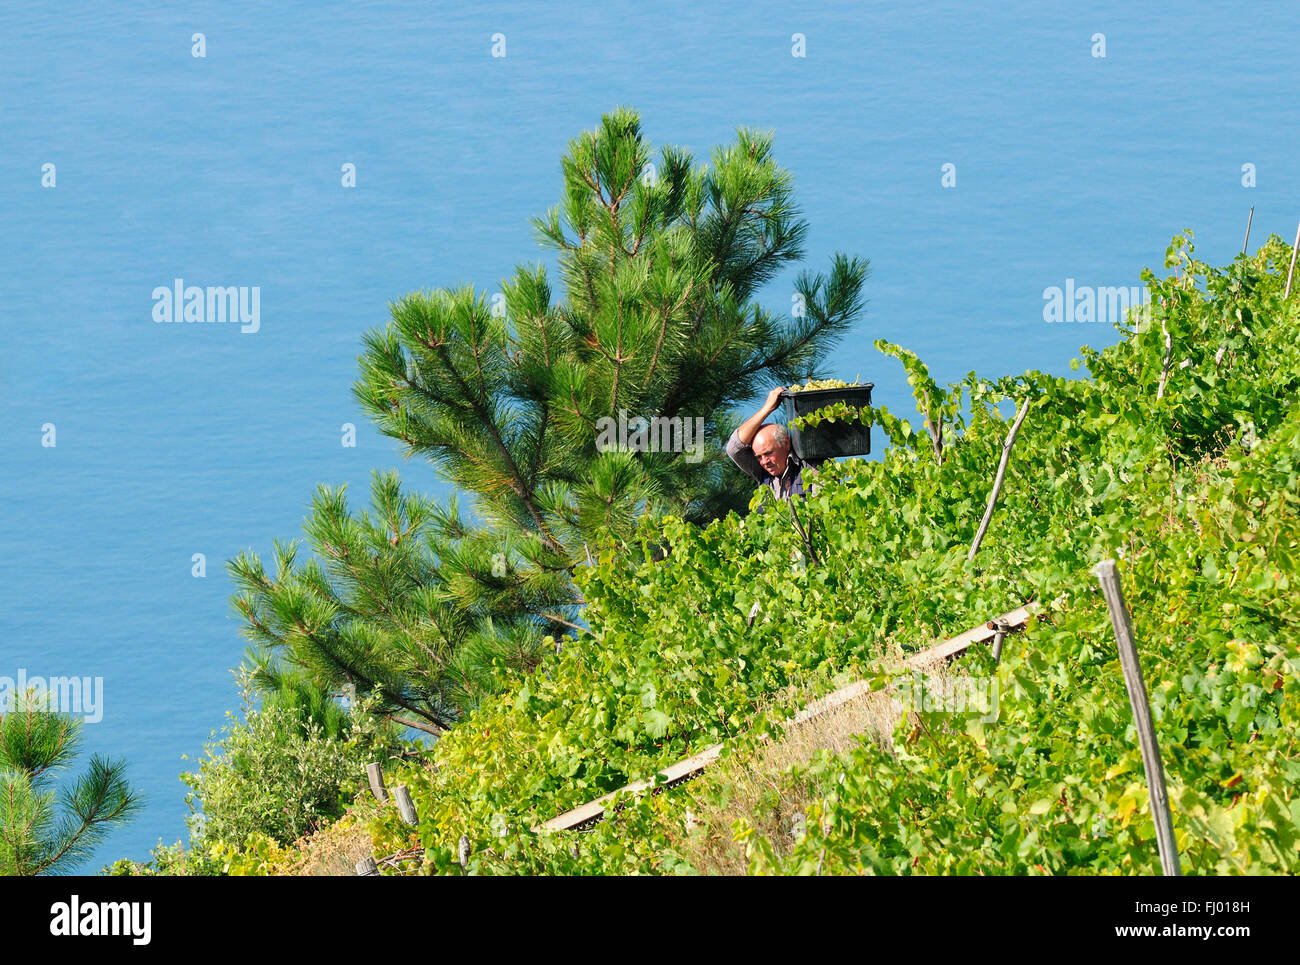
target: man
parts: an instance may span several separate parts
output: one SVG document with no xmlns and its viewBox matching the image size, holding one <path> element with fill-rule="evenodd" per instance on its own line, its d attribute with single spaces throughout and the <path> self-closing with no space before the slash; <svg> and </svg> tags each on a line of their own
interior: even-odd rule
<svg viewBox="0 0 1300 965">
<path fill-rule="evenodd" d="M 772 389 L 763 406 L 735 430 L 726 444 L 725 451 L 735 464 L 762 485 L 769 486 L 779 499 L 788 499 L 793 495 L 805 493 L 802 474 L 805 463 L 791 450 L 790 438 L 784 427 L 777 424 L 764 425 L 764 420 L 781 404 L 782 386 Z"/>
</svg>

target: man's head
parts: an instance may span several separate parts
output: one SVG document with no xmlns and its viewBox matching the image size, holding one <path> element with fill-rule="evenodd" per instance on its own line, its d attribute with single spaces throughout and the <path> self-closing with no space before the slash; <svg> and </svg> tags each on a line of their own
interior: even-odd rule
<svg viewBox="0 0 1300 965">
<path fill-rule="evenodd" d="M 784 427 L 777 424 L 768 424 L 761 427 L 755 435 L 752 445 L 753 451 L 764 471 L 778 478 L 783 475 L 787 467 L 790 449 L 789 437 Z"/>
</svg>

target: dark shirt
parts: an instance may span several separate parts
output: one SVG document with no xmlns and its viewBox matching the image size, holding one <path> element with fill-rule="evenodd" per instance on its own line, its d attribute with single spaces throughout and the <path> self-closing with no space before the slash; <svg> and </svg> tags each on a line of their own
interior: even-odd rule
<svg viewBox="0 0 1300 965">
<path fill-rule="evenodd" d="M 805 493 L 802 477 L 803 463 L 793 451 L 789 452 L 787 464 L 784 474 L 779 478 L 770 474 L 761 466 L 751 446 L 740 442 L 737 429 L 726 442 L 725 451 L 728 457 L 741 469 L 753 478 L 761 485 L 768 487 L 780 499 L 787 499 L 793 495 L 800 495 Z"/>
</svg>

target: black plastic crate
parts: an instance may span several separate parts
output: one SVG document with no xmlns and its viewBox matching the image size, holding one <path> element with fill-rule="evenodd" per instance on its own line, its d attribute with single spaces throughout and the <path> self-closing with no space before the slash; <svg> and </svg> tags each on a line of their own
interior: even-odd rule
<svg viewBox="0 0 1300 965">
<path fill-rule="evenodd" d="M 870 426 L 836 421 L 802 429 L 789 429 L 792 447 L 797 456 L 806 462 L 844 456 L 866 455 L 870 453 Z M 796 417 L 808 414 L 826 406 L 841 401 L 856 407 L 870 406 L 873 382 L 849 387 L 821 389 L 795 392 L 786 389 L 782 396 L 788 422 Z"/>
</svg>

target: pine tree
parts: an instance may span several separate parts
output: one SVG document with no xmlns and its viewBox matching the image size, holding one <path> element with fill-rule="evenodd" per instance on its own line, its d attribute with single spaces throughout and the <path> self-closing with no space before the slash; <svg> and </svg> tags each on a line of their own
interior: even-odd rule
<svg viewBox="0 0 1300 965">
<path fill-rule="evenodd" d="M 580 599 L 570 578 L 601 537 L 627 537 L 640 520 L 670 513 L 700 524 L 747 505 L 753 486 L 719 452 L 735 421 L 730 411 L 767 387 L 816 375 L 829 349 L 860 313 L 867 262 L 836 254 L 828 275 L 802 273 L 794 284 L 805 311 L 779 318 L 754 301 L 759 287 L 801 256 L 807 226 L 795 208 L 792 176 L 773 160 L 771 136 L 741 128 L 733 145 L 714 151 L 711 165 L 697 165 L 683 149 L 663 148 L 655 165 L 636 113 L 620 108 L 568 145 L 562 202 L 534 223 L 541 244 L 557 253 L 563 294 L 556 300 L 544 266 L 520 265 L 503 287 L 504 311 L 469 286 L 409 294 L 391 305 L 391 323 L 365 335 L 355 396 L 377 425 L 472 499 L 472 517 L 403 491 L 393 473 L 374 477 L 371 512 L 351 513 L 342 489 L 320 488 L 305 530 L 318 559 L 296 564 L 296 545 L 277 545 L 274 578 L 248 553 L 230 564 L 241 593 L 236 597 L 264 687 L 376 691 L 397 720 L 436 732 L 495 686 L 494 666 L 530 668 L 545 637 L 580 630 Z M 680 451 L 602 451 L 602 429 L 625 413 L 626 418 L 704 420 L 703 459 Z"/>
<path fill-rule="evenodd" d="M 59 796 L 50 786 L 54 772 L 75 758 L 82 723 L 74 717 L 45 710 L 32 695 L 18 694 L 12 711 L 0 717 L 0 874 L 28 876 L 65 869 L 85 859 L 113 826 L 126 820 L 141 807 L 139 795 L 126 784 L 123 763 L 92 755 L 87 772 L 68 785 Z"/>
</svg>

